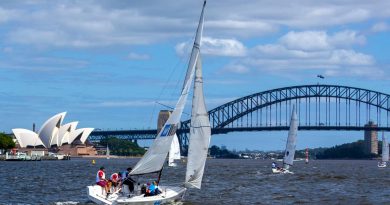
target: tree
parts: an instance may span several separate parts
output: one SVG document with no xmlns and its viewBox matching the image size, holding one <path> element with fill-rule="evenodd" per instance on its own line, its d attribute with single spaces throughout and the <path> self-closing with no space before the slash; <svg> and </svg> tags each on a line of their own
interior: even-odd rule
<svg viewBox="0 0 390 205">
<path fill-rule="evenodd" d="M 105 148 L 108 144 L 110 151 L 110 153 L 114 155 L 125 156 L 141 156 L 146 152 L 144 148 L 139 147 L 137 143 L 134 143 L 127 140 L 121 139 L 119 139 L 115 137 L 110 136 L 106 138 L 105 138 L 100 141 L 100 145 L 104 146 Z"/>
<path fill-rule="evenodd" d="M 16 146 L 12 138 L 12 137 L 9 136 L 3 133 L 0 133 L 0 149 L 11 149 L 15 147 Z"/>
<path fill-rule="evenodd" d="M 339 145 L 329 148 L 325 149 L 322 153 L 319 153 L 315 156 L 319 159 L 363 159 L 377 157 L 377 155 L 373 154 L 366 154 L 364 151 L 364 140 L 360 140 L 355 142 L 342 144 L 343 145 Z"/>
</svg>

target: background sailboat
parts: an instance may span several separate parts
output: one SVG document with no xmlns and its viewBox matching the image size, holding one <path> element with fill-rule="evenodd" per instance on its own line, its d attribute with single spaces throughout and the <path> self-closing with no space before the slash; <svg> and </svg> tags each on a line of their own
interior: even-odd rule
<svg viewBox="0 0 390 205">
<path fill-rule="evenodd" d="M 110 151 L 108 146 L 107 144 L 106 151 L 106 158 L 109 159 L 110 159 Z"/>
<path fill-rule="evenodd" d="M 378 167 L 382 168 L 387 167 L 387 163 L 389 160 L 389 145 L 384 134 L 384 132 L 382 132 L 382 157 L 381 162 L 378 163 Z"/>
<path fill-rule="evenodd" d="M 130 198 L 116 194 L 111 195 L 108 199 L 101 195 L 101 188 L 97 186 L 88 186 L 88 198 L 94 202 L 106 204 L 159 204 L 171 202 L 182 197 L 188 188 L 200 188 L 202 180 L 207 154 L 208 147 L 210 142 L 211 132 L 207 110 L 205 106 L 203 91 L 203 86 L 202 69 L 200 57 L 200 45 L 203 29 L 204 16 L 203 17 L 206 0 L 204 2 L 189 63 L 180 96 L 173 111 L 148 150 L 135 166 L 129 175 L 140 175 L 154 173 L 160 173 L 157 182 L 162 193 L 154 196 L 144 197 L 143 194 L 134 196 Z M 188 160 L 186 172 L 185 187 L 171 186 L 160 186 L 159 182 L 167 156 L 175 136 L 188 95 L 193 80 L 194 82 L 194 89 L 192 101 L 192 111 L 190 133 Z"/>
<path fill-rule="evenodd" d="M 279 169 L 275 168 L 272 169 L 273 173 L 293 173 L 289 171 L 290 166 L 294 165 L 293 164 L 295 154 L 296 144 L 298 125 L 298 120 L 295 109 L 295 106 L 293 106 L 291 118 L 290 123 L 290 129 L 289 129 L 287 141 L 283 161 L 283 168 Z"/>
<path fill-rule="evenodd" d="M 306 148 L 305 154 L 306 156 L 305 161 L 306 165 L 309 161 L 309 152 L 308 148 Z"/>
<path fill-rule="evenodd" d="M 174 167 L 178 165 L 173 161 L 178 160 L 182 159 L 181 158 L 180 151 L 180 146 L 177 135 L 175 133 L 175 137 L 174 135 L 173 140 L 170 148 L 168 160 L 168 166 Z"/>
</svg>

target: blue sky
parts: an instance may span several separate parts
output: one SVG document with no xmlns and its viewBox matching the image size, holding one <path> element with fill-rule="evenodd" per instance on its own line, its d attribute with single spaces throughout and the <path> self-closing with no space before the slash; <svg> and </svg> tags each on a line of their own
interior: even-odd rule
<svg viewBox="0 0 390 205">
<path fill-rule="evenodd" d="M 53 115 L 64 111 L 68 112 L 64 122 L 80 121 L 79 127 L 93 127 L 103 129 L 155 128 L 157 111 L 164 108 L 154 103 L 158 101 L 173 106 L 177 98 L 188 60 L 188 53 L 199 17 L 202 1 L 187 0 L 177 1 L 170 0 L 162 1 L 92 1 L 0 1 L 0 130 L 10 132 L 12 128 L 31 128 L 33 121 L 39 127 L 44 121 Z M 321 74 L 326 77 L 321 83 L 355 86 L 390 93 L 389 73 L 390 33 L 390 1 L 345 0 L 341 1 L 317 1 L 301 0 L 288 2 L 280 1 L 227 0 L 223 1 L 209 0 L 206 8 L 204 34 L 201 51 L 203 59 L 206 103 L 209 109 L 246 95 L 279 87 L 317 83 L 316 75 Z M 263 149 L 267 150 L 283 148 L 287 132 L 263 132 L 259 133 L 234 133 L 227 135 L 213 136 L 212 143 L 238 149 Z M 297 148 L 327 146 L 356 140 L 364 137 L 362 132 L 301 132 Z"/>
</svg>

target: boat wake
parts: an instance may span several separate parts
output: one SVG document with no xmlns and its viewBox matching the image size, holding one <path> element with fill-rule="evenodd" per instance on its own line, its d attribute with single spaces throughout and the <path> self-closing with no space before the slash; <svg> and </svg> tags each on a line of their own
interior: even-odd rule
<svg viewBox="0 0 390 205">
<path fill-rule="evenodd" d="M 71 201 L 67 201 L 65 202 L 55 202 L 55 205 L 72 205 L 79 204 L 79 202 Z"/>
</svg>

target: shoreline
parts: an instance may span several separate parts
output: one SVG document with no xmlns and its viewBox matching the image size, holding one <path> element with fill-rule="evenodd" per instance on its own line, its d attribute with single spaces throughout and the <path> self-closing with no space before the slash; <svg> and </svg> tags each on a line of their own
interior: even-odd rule
<svg viewBox="0 0 390 205">
<path fill-rule="evenodd" d="M 71 156 L 71 158 L 84 158 L 88 159 L 97 158 L 99 159 L 106 158 L 108 157 L 105 155 L 94 155 L 96 156 L 90 155 L 83 155 L 81 156 Z M 109 158 L 112 159 L 126 159 L 130 158 L 128 159 L 136 158 L 140 158 L 143 156 L 122 156 L 110 155 Z"/>
</svg>

